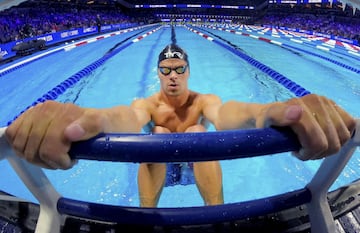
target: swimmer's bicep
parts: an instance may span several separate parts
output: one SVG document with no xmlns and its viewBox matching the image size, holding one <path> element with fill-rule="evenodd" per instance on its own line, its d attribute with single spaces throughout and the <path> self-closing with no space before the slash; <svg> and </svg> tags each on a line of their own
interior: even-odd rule
<svg viewBox="0 0 360 233">
<path fill-rule="evenodd" d="M 151 115 L 149 110 L 148 110 L 149 108 L 144 100 L 135 100 L 131 105 L 131 107 L 133 110 L 135 114 L 137 122 L 140 126 L 141 127 L 143 127 L 148 124 L 151 120 Z"/>
<path fill-rule="evenodd" d="M 222 104 L 220 98 L 214 95 L 206 95 L 205 102 L 203 109 L 203 115 L 208 124 L 209 122 L 215 125 L 218 119 L 218 116 L 219 110 Z"/>
</svg>

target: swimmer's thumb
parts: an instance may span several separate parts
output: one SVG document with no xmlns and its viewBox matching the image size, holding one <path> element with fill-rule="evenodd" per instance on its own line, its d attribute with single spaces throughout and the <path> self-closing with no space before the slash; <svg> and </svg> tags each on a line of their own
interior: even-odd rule
<svg viewBox="0 0 360 233">
<path fill-rule="evenodd" d="M 86 134 L 85 130 L 79 123 L 75 122 L 74 122 L 65 128 L 64 134 L 67 139 L 72 142 L 77 141 L 79 141 L 83 139 Z"/>
<path fill-rule="evenodd" d="M 258 128 L 262 128 L 272 126 L 290 126 L 290 125 L 299 121 L 301 117 L 303 110 L 301 106 L 299 105 L 291 105 L 284 103 L 274 103 L 269 106 L 269 107 L 264 109 L 256 121 L 256 127 Z"/>
<path fill-rule="evenodd" d="M 88 139 L 93 137 L 103 131 L 100 129 L 95 129 L 94 126 L 90 127 L 86 127 L 86 124 L 82 124 L 82 122 L 80 121 L 75 121 L 66 127 L 64 131 L 65 138 L 69 140 L 70 142 L 74 142 Z"/>
</svg>

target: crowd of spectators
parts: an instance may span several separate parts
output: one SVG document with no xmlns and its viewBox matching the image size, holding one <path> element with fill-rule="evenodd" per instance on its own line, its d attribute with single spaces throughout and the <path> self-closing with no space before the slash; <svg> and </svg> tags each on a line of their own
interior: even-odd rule
<svg viewBox="0 0 360 233">
<path fill-rule="evenodd" d="M 102 25 L 126 23 L 134 20 L 122 13 L 120 7 L 109 7 L 95 8 L 85 5 L 60 4 L 54 1 L 48 1 L 48 3 L 32 1 L 5 10 L 0 12 L 0 43 L 5 43 L 29 37 L 76 28 L 93 26 L 97 26 L 97 15 L 99 15 Z"/>
<path fill-rule="evenodd" d="M 98 23 L 97 16 L 100 16 L 102 25 L 134 22 L 141 23 L 139 22 L 148 23 L 150 18 L 156 21 L 156 17 L 143 14 L 131 17 L 128 11 L 118 5 L 107 5 L 95 7 L 84 4 L 77 4 L 74 2 L 40 1 L 32 0 L 18 6 L 0 12 L 0 43 L 4 43 L 38 35 L 81 27 L 97 26 Z M 360 32 L 360 19 L 359 15 L 352 15 L 352 10 L 348 11 L 336 10 L 324 8 L 311 8 L 300 6 L 292 7 L 288 4 L 284 6 L 269 7 L 268 12 L 255 23 L 307 30 L 315 32 L 338 36 L 349 39 L 359 40 Z"/>
<path fill-rule="evenodd" d="M 336 22 L 333 18 L 325 16 L 321 16 L 307 15 L 301 14 L 303 15 L 290 15 L 286 17 L 275 15 L 270 16 L 266 16 L 261 20 L 261 24 L 265 24 L 274 26 L 292 28 L 305 30 L 325 34 L 338 36 L 343 38 L 355 40 L 360 42 L 360 23 L 356 24 L 349 22 Z"/>
<path fill-rule="evenodd" d="M 172 4 L 199 4 L 220 5 L 257 5 L 267 1 L 269 0 L 240 0 L 242 1 L 236 0 L 171 0 L 173 1 L 165 0 L 125 0 L 126 2 L 134 5 L 149 4 L 169 4 L 169 2 Z"/>
<path fill-rule="evenodd" d="M 357 14 L 353 15 L 352 9 L 347 9 L 344 11 L 340 8 L 313 8 L 299 5 L 301 6 L 291 7 L 287 6 L 288 10 L 283 6 L 276 6 L 275 9 L 270 9 L 266 15 L 260 20 L 256 22 L 259 24 L 271 25 L 279 27 L 285 27 L 304 30 L 331 35 L 338 36 L 343 38 L 355 40 L 360 43 L 360 17 L 357 9 Z"/>
</svg>

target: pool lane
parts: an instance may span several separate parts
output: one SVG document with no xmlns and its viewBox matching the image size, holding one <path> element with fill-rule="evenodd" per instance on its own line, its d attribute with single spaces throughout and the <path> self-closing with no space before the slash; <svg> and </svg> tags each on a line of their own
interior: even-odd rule
<svg viewBox="0 0 360 233">
<path fill-rule="evenodd" d="M 81 43 L 77 45 L 77 43 L 63 46 L 60 50 L 55 49 L 57 52 L 51 54 L 31 61 L 25 64 L 21 62 L 10 71 L 6 71 L 4 75 L 0 76 L 0 93 L 5 93 L 0 100 L 3 116 L 0 121 L 0 126 L 5 126 L 16 116 L 25 109 L 32 105 L 49 92 L 67 79 L 75 75 L 75 74 L 104 56 L 116 45 L 122 42 L 126 42 L 137 37 L 141 33 L 149 31 L 149 28 L 145 29 L 139 28 L 135 30 L 117 34 L 116 36 L 112 36 L 105 39 L 93 41 L 95 43 Z M 70 52 L 76 48 L 76 53 Z M 32 57 L 40 55 L 35 53 Z M 91 38 L 87 40 L 91 42 Z"/>
<path fill-rule="evenodd" d="M 149 36 L 145 37 L 137 44 L 128 47 L 106 61 L 105 66 L 101 66 L 93 71 L 89 82 L 82 83 L 78 90 L 72 89 L 73 93 L 65 93 L 57 98 L 66 97 L 68 101 L 75 100 L 76 104 L 98 107 L 112 106 L 118 104 L 126 104 L 132 101 L 134 97 L 141 97 L 150 95 L 158 90 L 158 85 L 156 75 L 157 53 L 171 41 L 170 27 L 166 27 Z M 177 27 L 177 42 L 189 52 L 191 70 L 190 87 L 205 93 L 214 93 L 223 96 L 224 100 L 233 99 L 248 101 L 256 101 L 263 100 L 268 101 L 281 100 L 286 97 L 291 97 L 285 89 L 285 95 L 280 97 L 267 92 L 274 86 L 268 86 L 262 90 L 263 94 L 257 94 L 258 90 L 269 84 L 271 80 L 265 82 L 266 76 L 262 71 L 252 67 L 240 58 L 221 47 L 217 46 L 182 27 Z M 98 166 L 85 163 L 78 165 L 74 171 L 62 171 L 54 174 L 59 180 L 63 177 L 66 182 L 75 185 L 80 189 L 75 193 L 60 181 L 56 184 L 60 192 L 67 196 L 87 200 L 92 200 L 107 203 L 127 203 L 131 205 L 137 205 L 137 196 L 134 183 L 124 188 L 121 180 L 105 176 L 105 172 L 115 177 L 120 176 L 127 181 L 131 175 L 131 171 L 123 175 L 121 169 L 112 167 L 111 165 L 102 167 L 99 171 Z M 66 52 L 73 58 L 72 62 L 91 56 L 96 59 L 119 42 L 115 41 L 111 45 L 103 44 L 98 42 L 82 46 Z M 256 190 L 258 183 L 256 173 L 244 178 L 242 174 L 234 174 L 233 178 L 239 179 L 241 183 L 246 179 L 254 179 L 254 185 L 247 186 L 250 194 L 242 193 L 242 199 L 252 198 L 250 190 Z M 264 49 L 255 57 L 265 64 L 273 66 L 277 61 L 269 49 L 270 55 L 263 55 Z M 195 195 L 193 200 L 189 203 L 183 195 L 175 204 L 171 198 L 162 205 L 190 204 L 197 203 L 202 204 L 201 198 Z M 249 45 L 248 54 L 255 53 L 257 48 L 263 48 L 264 44 L 256 44 L 253 40 L 244 43 L 237 38 L 233 38 L 231 42 Z M 88 177 L 92 174 L 96 174 L 103 183 L 100 190 L 91 185 Z M 63 79 L 59 79 L 54 85 L 47 85 L 48 89 L 44 92 L 40 92 L 36 98 L 60 83 L 69 76 L 64 74 Z M 262 173 L 271 173 L 270 169 L 266 169 L 266 162 L 259 162 L 258 166 Z M 299 170 L 303 169 L 301 178 L 306 182 L 305 176 L 313 172 L 297 166 Z M 284 186 L 282 182 L 277 182 L 270 192 L 278 192 L 277 188 Z M 224 76 L 236 80 L 236 84 L 230 87 Z M 183 187 L 185 190 L 197 192 L 193 186 Z M 245 160 L 241 163 L 249 167 L 254 162 Z M 283 73 L 284 64 L 278 66 L 275 70 Z M 90 64 L 95 60 L 90 59 L 83 63 L 84 67 Z M 82 68 L 78 67 L 72 73 L 68 72 L 70 76 Z M 71 63 L 66 63 L 65 67 L 73 68 Z M 261 60 L 264 57 L 270 59 L 267 63 Z M 87 180 L 82 184 L 78 184 L 78 180 Z M 226 186 L 226 192 L 233 188 Z M 88 53 L 80 51 L 84 48 Z M 96 89 L 97 85 L 104 89 Z M 171 187 L 167 195 L 171 195 Z M 286 164 L 292 163 L 287 159 Z M 88 192 L 83 192 L 79 190 L 88 190 Z M 72 176 L 77 178 L 72 181 Z M 275 85 L 280 91 L 284 91 Z M 129 86 L 134 87 L 130 91 Z M 137 171 L 134 167 L 132 172 Z M 58 73 L 62 73 L 60 68 Z M 94 188 L 89 190 L 89 186 Z M 131 189 L 131 193 L 126 193 Z"/>
<path fill-rule="evenodd" d="M 327 55 L 331 60 L 344 61 L 343 57 L 326 52 L 312 48 L 304 47 L 303 51 L 296 51 L 257 39 L 225 31 L 214 29 L 206 29 L 211 33 L 232 42 L 235 45 L 243 52 L 249 56 L 270 67 L 311 92 L 327 96 L 333 99 L 355 116 L 360 116 L 359 111 L 353 103 L 360 101 L 360 74 L 354 72 L 344 67 L 336 65 L 328 60 L 313 56 L 307 52 L 317 53 L 322 56 Z M 360 61 L 350 60 L 351 67 L 360 67 Z"/>
</svg>

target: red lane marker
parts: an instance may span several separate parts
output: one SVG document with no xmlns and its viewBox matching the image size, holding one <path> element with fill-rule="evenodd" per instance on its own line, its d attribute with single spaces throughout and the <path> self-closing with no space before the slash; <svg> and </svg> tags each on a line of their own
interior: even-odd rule
<svg viewBox="0 0 360 233">
<path fill-rule="evenodd" d="M 271 40 L 266 38 L 260 37 L 257 39 L 268 42 L 269 42 L 270 44 Z"/>
<path fill-rule="evenodd" d="M 89 43 L 87 41 L 84 41 L 80 42 L 74 45 L 77 46 L 83 45 Z"/>
</svg>

